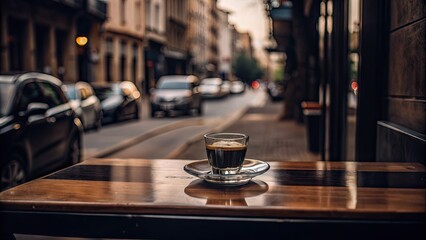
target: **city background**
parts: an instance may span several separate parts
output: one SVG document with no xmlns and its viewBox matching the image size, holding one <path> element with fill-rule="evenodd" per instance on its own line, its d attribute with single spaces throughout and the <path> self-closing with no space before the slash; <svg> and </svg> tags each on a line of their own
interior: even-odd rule
<svg viewBox="0 0 426 240">
<path fill-rule="evenodd" d="M 65 83 L 73 83 L 78 81 L 95 82 L 109 82 L 132 81 L 143 93 L 149 93 L 149 89 L 154 87 L 160 76 L 178 74 L 195 74 L 201 78 L 214 76 L 232 80 L 238 77 L 231 66 L 239 56 L 255 62 L 256 66 L 265 70 L 267 59 L 259 46 L 254 50 L 252 33 L 248 31 L 239 31 L 237 26 L 229 20 L 232 10 L 220 8 L 217 0 L 174 1 L 170 0 L 132 0 L 106 1 L 98 0 L 78 1 L 19 1 L 1 1 L 2 31 L 1 45 L 5 46 L 1 52 L 1 72 L 18 71 L 37 71 L 55 75 Z M 266 12 L 262 10 L 263 3 L 259 1 L 240 1 L 240 9 L 256 9 L 263 14 L 256 21 L 261 25 L 266 25 Z M 263 75 L 250 74 L 245 80 L 251 82 Z M 266 29 L 256 29 L 262 37 L 267 35 Z M 227 5 L 225 0 L 222 5 Z M 261 44 L 257 39 L 257 45 Z"/>
</svg>

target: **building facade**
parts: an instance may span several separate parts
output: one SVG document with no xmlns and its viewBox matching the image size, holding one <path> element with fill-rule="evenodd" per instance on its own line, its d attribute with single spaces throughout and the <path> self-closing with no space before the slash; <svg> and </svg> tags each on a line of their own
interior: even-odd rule
<svg viewBox="0 0 426 240">
<path fill-rule="evenodd" d="M 230 12 L 224 10 L 218 9 L 218 17 L 219 21 L 218 25 L 219 29 L 219 42 L 218 46 L 219 50 L 219 67 L 218 65 L 219 75 L 224 79 L 231 79 L 231 68 L 233 55 L 232 48 L 232 30 L 229 25 L 228 16 Z"/>
<path fill-rule="evenodd" d="M 219 24 L 218 17 L 217 0 L 208 0 L 207 3 L 208 10 L 207 17 L 208 21 L 206 30 L 207 32 L 207 60 L 208 62 L 207 67 L 208 75 L 213 76 L 218 76 L 219 56 L 218 41 L 219 37 L 218 22 Z"/>
<path fill-rule="evenodd" d="M 337 161 L 419 162 L 425 165 L 426 147 L 426 46 L 425 42 L 426 22 L 425 1 L 351 0 L 310 0 L 308 1 L 293 1 L 290 6 L 287 1 L 281 1 L 277 6 L 276 1 L 267 1 L 269 5 L 268 13 L 272 20 L 273 33 L 278 45 L 277 49 L 286 53 L 286 73 L 290 75 L 286 90 L 286 109 L 292 104 L 287 100 L 292 98 L 294 109 L 300 106 L 301 101 L 313 101 L 319 103 L 318 120 L 315 125 L 320 131 L 319 138 L 312 136 L 313 141 L 319 143 L 322 160 Z M 290 116 L 298 119 L 301 111 L 294 111 Z M 290 88 L 294 94 L 291 98 Z"/>
<path fill-rule="evenodd" d="M 188 50 L 190 62 L 189 63 L 191 72 L 201 77 L 206 76 L 207 54 L 207 35 L 208 31 L 206 31 L 207 27 L 208 20 L 208 16 L 207 0 L 193 0 L 189 2 L 189 26 L 187 46 Z"/>
<path fill-rule="evenodd" d="M 99 56 L 93 47 L 100 45 L 100 32 L 101 26 L 106 17 L 107 6 L 105 2 L 96 0 L 74 1 L 37 1 L 7 0 L 0 2 L 1 9 L 0 56 L 0 70 L 4 72 L 13 71 L 38 71 L 48 73 L 58 77 L 64 82 L 91 81 L 97 78 L 96 74 L 99 70 L 99 66 L 96 62 Z M 82 37 L 87 40 L 81 46 L 76 43 L 77 37 Z"/>
<path fill-rule="evenodd" d="M 170 75 L 178 74 L 186 74 L 188 71 L 187 67 L 188 57 L 186 45 L 187 41 L 188 21 L 188 1 L 186 0 L 174 1 L 176 0 L 166 0 L 166 38 L 167 44 L 164 53 L 165 57 L 166 69 L 166 73 Z"/>
<path fill-rule="evenodd" d="M 252 40 L 251 36 L 249 32 L 243 32 L 238 34 L 238 40 L 241 51 L 245 51 L 248 56 L 250 57 L 254 57 L 253 53 L 253 49 Z"/>
<path fill-rule="evenodd" d="M 155 84 L 159 77 L 166 73 L 165 66 L 165 58 L 164 53 L 166 41 L 166 0 L 145 0 L 145 24 L 146 31 L 145 44 L 145 78 L 144 91 L 148 94 L 149 89 L 155 87 Z"/>
<path fill-rule="evenodd" d="M 101 75 L 99 81 L 113 82 L 126 81 L 133 81 L 140 89 L 144 80 L 144 47 L 145 25 L 145 0 L 120 0 L 118 1 L 109 1 L 108 14 L 108 19 L 105 23 L 103 37 L 103 44 L 100 45 L 102 56 L 100 59 L 100 65 L 103 66 L 101 70 Z"/>
</svg>

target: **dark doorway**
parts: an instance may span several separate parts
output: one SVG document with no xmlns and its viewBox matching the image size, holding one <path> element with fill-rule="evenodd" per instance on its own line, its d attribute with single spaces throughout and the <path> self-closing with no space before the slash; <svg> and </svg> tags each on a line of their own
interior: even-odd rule
<svg viewBox="0 0 426 240">
<path fill-rule="evenodd" d="M 11 71 L 16 71 L 23 70 L 23 32 L 25 29 L 24 21 L 19 20 L 11 18 L 8 21 L 8 28 L 9 30 L 7 39 L 8 43 L 9 58 L 10 68 Z"/>
<path fill-rule="evenodd" d="M 112 71 L 112 66 L 113 54 L 112 56 L 113 50 L 113 41 L 111 38 L 107 38 L 106 41 L 106 50 L 105 61 L 106 79 L 107 82 L 111 82 L 112 80 L 112 74 L 111 69 Z"/>
<path fill-rule="evenodd" d="M 58 69 L 57 70 L 57 75 L 59 78 L 59 79 L 63 81 L 64 73 L 65 73 L 64 62 L 64 54 L 66 43 L 67 36 L 67 32 L 63 30 L 57 30 L 55 31 L 56 51 L 56 57 Z"/>
<path fill-rule="evenodd" d="M 137 44 L 133 44 L 132 51 L 133 58 L 132 59 L 132 80 L 135 84 L 137 80 L 137 70 L 138 54 L 138 48 Z"/>
<path fill-rule="evenodd" d="M 46 63 L 47 59 L 46 57 L 49 43 L 48 34 L 48 29 L 46 26 L 40 25 L 36 25 L 36 54 L 36 68 L 38 71 L 50 73 L 49 69 L 47 68 L 49 67 Z"/>
<path fill-rule="evenodd" d="M 120 81 L 123 81 L 127 79 L 125 79 L 126 61 L 126 47 L 127 43 L 124 41 L 122 41 L 121 44 L 121 48 L 120 65 Z"/>
</svg>

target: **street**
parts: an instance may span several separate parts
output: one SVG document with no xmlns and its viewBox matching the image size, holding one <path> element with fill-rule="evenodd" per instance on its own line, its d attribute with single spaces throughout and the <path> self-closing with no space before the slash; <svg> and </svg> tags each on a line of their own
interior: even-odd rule
<svg viewBox="0 0 426 240">
<path fill-rule="evenodd" d="M 164 117 L 152 118 L 148 116 L 149 107 L 146 98 L 143 100 L 141 118 L 137 121 L 127 121 L 105 125 L 100 131 L 90 131 L 85 133 L 84 140 L 83 160 L 85 160 L 95 157 L 126 158 L 144 158 L 148 159 L 159 158 L 172 158 L 177 155 L 182 151 L 192 142 L 201 139 L 203 134 L 214 131 L 220 131 L 234 122 L 243 114 L 248 107 L 253 106 L 258 106 L 264 104 L 267 98 L 265 92 L 260 90 L 255 91 L 249 90 L 240 95 L 229 95 L 228 97 L 220 99 L 209 99 L 204 101 L 204 114 L 201 116 L 184 116 L 178 115 L 171 117 Z"/>
</svg>

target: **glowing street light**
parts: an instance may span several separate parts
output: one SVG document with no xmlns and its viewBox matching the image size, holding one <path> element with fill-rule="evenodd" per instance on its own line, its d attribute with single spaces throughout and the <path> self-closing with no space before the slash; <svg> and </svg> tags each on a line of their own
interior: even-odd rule
<svg viewBox="0 0 426 240">
<path fill-rule="evenodd" d="M 85 46 L 87 44 L 88 40 L 88 38 L 84 36 L 78 36 L 75 41 L 76 41 L 76 43 L 80 46 Z"/>
</svg>

